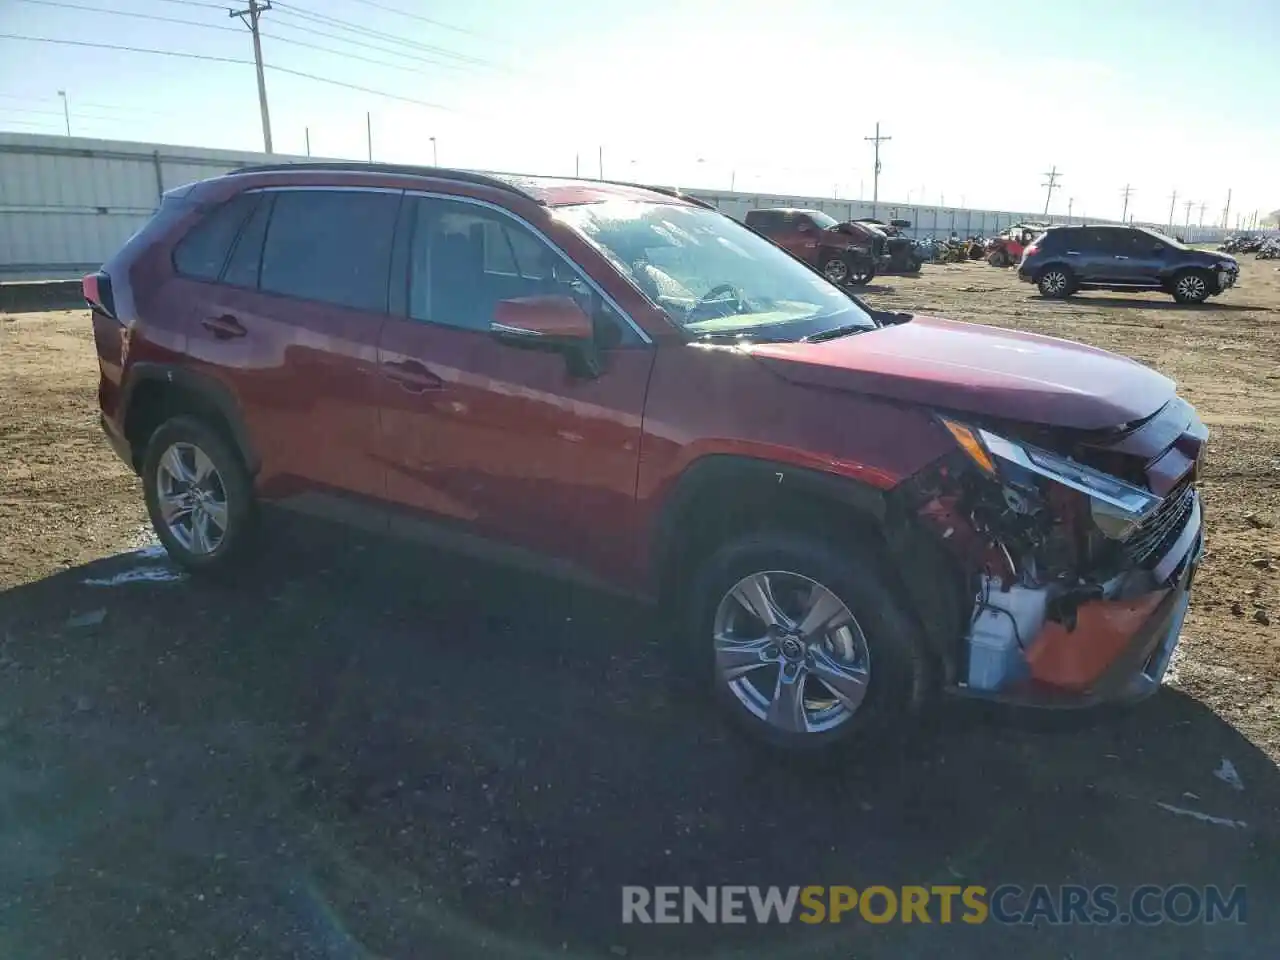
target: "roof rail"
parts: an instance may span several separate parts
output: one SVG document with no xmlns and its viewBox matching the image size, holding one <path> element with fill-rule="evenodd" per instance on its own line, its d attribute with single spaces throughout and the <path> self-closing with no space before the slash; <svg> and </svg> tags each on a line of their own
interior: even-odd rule
<svg viewBox="0 0 1280 960">
<path fill-rule="evenodd" d="M 295 162 L 243 166 L 233 171 L 230 175 L 250 173 L 330 171 L 389 174 L 451 180 L 505 191 L 537 203 L 542 203 L 538 198 L 507 181 L 498 178 L 463 170 L 402 164 L 373 163 L 358 161 L 303 161 Z"/>
</svg>

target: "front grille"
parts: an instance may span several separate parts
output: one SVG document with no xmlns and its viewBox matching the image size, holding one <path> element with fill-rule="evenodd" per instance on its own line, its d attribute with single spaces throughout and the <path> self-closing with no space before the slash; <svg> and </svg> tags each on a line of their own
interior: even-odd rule
<svg viewBox="0 0 1280 960">
<path fill-rule="evenodd" d="M 1152 515 L 1144 521 L 1124 544 L 1125 551 L 1134 563 L 1142 565 L 1159 560 L 1172 545 L 1189 519 L 1195 498 L 1195 486 L 1188 478 L 1170 493 Z"/>
</svg>

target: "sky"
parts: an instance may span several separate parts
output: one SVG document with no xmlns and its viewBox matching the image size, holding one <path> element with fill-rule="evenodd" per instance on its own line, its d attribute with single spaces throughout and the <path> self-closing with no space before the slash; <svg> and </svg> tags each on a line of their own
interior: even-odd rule
<svg viewBox="0 0 1280 960">
<path fill-rule="evenodd" d="M 1280 3 L 1275 0 L 1079 0 L 1061 4 L 926 0 L 649 0 L 643 3 L 590 0 L 280 0 L 261 17 L 266 80 L 275 152 L 303 154 L 308 130 L 313 156 L 366 159 L 370 123 L 375 161 L 433 163 L 468 168 L 566 175 L 603 176 L 687 187 L 871 199 L 874 146 L 865 140 L 881 125 L 882 201 L 1025 211 L 1044 209 L 1046 172 L 1061 171 L 1049 212 L 1118 219 L 1125 185 L 1133 187 L 1128 210 L 1140 220 L 1167 224 L 1175 190 L 1174 224 L 1220 221 L 1229 188 L 1234 215 L 1280 208 Z M 0 34 L 144 48 L 245 62 L 194 59 L 0 38 L 0 131 L 63 134 L 63 89 L 74 135 L 258 151 L 263 145 L 250 32 L 216 0 L 0 0 Z"/>
</svg>

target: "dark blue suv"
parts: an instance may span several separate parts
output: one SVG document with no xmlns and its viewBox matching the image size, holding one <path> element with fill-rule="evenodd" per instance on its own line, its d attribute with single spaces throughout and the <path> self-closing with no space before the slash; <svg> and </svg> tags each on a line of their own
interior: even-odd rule
<svg viewBox="0 0 1280 960">
<path fill-rule="evenodd" d="M 1045 298 L 1065 298 L 1084 288 L 1118 291 L 1160 290 L 1173 296 L 1179 303 L 1198 304 L 1236 284 L 1239 263 L 1232 257 L 1221 253 L 1196 250 L 1159 233 L 1139 227 L 1090 225 L 1052 227 L 1026 249 L 1017 273 L 1022 281 L 1036 283 Z"/>
</svg>

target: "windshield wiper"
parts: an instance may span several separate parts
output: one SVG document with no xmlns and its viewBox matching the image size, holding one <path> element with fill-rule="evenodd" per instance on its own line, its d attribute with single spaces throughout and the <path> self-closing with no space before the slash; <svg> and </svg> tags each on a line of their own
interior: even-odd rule
<svg viewBox="0 0 1280 960">
<path fill-rule="evenodd" d="M 801 342 L 821 342 L 855 334 L 866 332 L 876 328 L 861 324 L 848 324 L 839 326 L 804 337 Z"/>
</svg>

